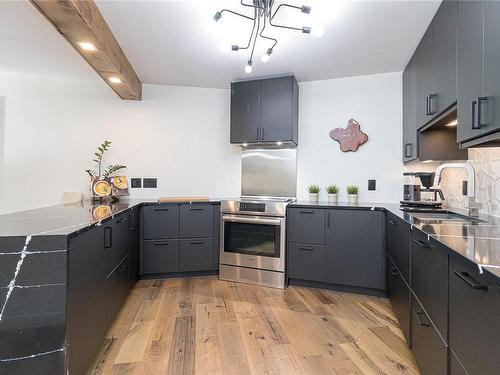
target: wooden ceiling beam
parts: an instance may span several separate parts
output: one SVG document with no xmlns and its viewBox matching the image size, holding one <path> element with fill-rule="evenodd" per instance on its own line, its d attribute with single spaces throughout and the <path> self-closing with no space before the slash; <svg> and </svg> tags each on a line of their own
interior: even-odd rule
<svg viewBox="0 0 500 375">
<path fill-rule="evenodd" d="M 77 51 L 87 62 L 122 99 L 133 100 L 142 100 L 142 84 L 140 80 L 93 0 L 29 0 L 39 10 L 56 29 Z M 88 43 L 84 49 L 79 43 Z M 89 50 L 93 45 L 96 50 Z M 122 81 L 116 83 L 117 78 Z"/>
</svg>

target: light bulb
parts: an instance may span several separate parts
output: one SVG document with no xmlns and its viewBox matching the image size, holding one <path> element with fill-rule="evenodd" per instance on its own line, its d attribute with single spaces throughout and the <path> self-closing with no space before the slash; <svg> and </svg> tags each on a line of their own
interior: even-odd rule
<svg viewBox="0 0 500 375">
<path fill-rule="evenodd" d="M 261 60 L 263 63 L 267 63 L 269 61 L 270 57 L 267 53 L 262 55 L 261 56 Z"/>
<path fill-rule="evenodd" d="M 123 80 L 122 82 L 121 78 L 114 76 L 110 77 L 109 76 L 108 80 L 113 83 L 118 84 L 123 83 Z"/>
<path fill-rule="evenodd" d="M 77 42 L 77 43 L 80 47 L 82 49 L 86 51 L 97 51 L 97 49 L 94 44 L 93 44 L 89 42 Z"/>
<path fill-rule="evenodd" d="M 252 72 L 252 62 L 250 59 L 247 63 L 246 68 L 245 66 L 245 71 L 248 75 L 249 74 Z"/>
<path fill-rule="evenodd" d="M 320 27 L 313 27 L 311 30 L 311 34 L 316 37 L 322 37 L 324 34 L 324 28 Z"/>
</svg>

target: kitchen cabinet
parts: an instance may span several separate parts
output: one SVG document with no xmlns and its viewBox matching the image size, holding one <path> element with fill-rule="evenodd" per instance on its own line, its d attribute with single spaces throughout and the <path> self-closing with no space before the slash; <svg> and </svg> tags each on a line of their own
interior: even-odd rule
<svg viewBox="0 0 500 375">
<path fill-rule="evenodd" d="M 447 341 L 448 321 L 447 317 L 448 313 L 448 250 L 442 246 L 428 239 L 426 234 L 416 229 L 412 233 L 411 264 L 411 288 L 445 342 Z"/>
<path fill-rule="evenodd" d="M 143 207 L 143 237 L 146 239 L 154 239 L 175 238 L 179 238 L 179 205 L 175 204 L 160 204 L 156 205 L 151 205 Z"/>
<path fill-rule="evenodd" d="M 435 98 L 433 92 L 433 49 L 433 28 L 432 22 L 421 40 L 415 52 L 416 56 L 417 70 L 417 129 L 426 124 L 433 116 L 435 108 L 434 109 Z"/>
<path fill-rule="evenodd" d="M 264 142 L 281 142 L 296 145 L 298 132 L 298 84 L 293 76 L 288 76 L 269 79 L 237 82 L 231 84 L 231 120 L 230 142 L 238 144 Z"/>
<path fill-rule="evenodd" d="M 325 244 L 325 209 L 305 208 L 289 208 L 287 215 L 288 239 L 290 242 L 307 244 Z"/>
<path fill-rule="evenodd" d="M 403 162 L 408 162 L 417 158 L 418 149 L 417 140 L 417 100 L 418 96 L 417 89 L 417 85 L 418 79 L 417 74 L 416 57 L 413 56 L 403 73 L 403 153 Z"/>
<path fill-rule="evenodd" d="M 456 255 L 450 255 L 449 270 L 449 338 L 450 347 L 469 374 L 497 374 L 500 367 L 500 358 L 497 351 L 500 346 L 500 287 L 498 283 L 491 279 L 485 274 L 479 274 L 478 266 Z"/>
<path fill-rule="evenodd" d="M 143 207 L 141 274 L 147 275 L 160 274 L 173 274 L 187 272 L 202 272 L 218 270 L 219 249 L 220 215 L 219 206 L 209 203 L 185 203 L 181 204 L 160 204 Z M 159 219 L 161 223 L 154 222 Z"/>
<path fill-rule="evenodd" d="M 387 255 L 386 264 L 386 285 L 388 296 L 391 301 L 392 308 L 399 322 L 399 324 L 405 336 L 408 343 L 410 343 L 410 290 L 408 286 L 389 255 Z"/>
<path fill-rule="evenodd" d="M 345 209 L 327 210 L 326 239 L 326 267 L 325 278 L 328 283 L 381 290 L 385 289 L 384 276 L 384 265 L 385 261 L 384 248 L 384 228 L 383 223 L 384 213 L 380 211 Z"/>
<path fill-rule="evenodd" d="M 468 375 L 466 371 L 463 367 L 454 353 L 450 348 L 450 352 L 449 373 L 451 375 Z"/>
<path fill-rule="evenodd" d="M 256 142 L 260 140 L 261 125 L 260 124 L 260 80 L 240 82 L 231 84 L 231 94 L 230 117 L 231 128 L 230 129 L 230 137 L 231 143 L 235 143 Z"/>
<path fill-rule="evenodd" d="M 498 82 L 500 75 L 498 67 L 500 63 L 500 52 L 498 48 L 498 35 L 500 35 L 500 3 L 495 1 L 458 1 L 458 33 L 457 37 L 458 55 L 458 118 L 457 137 L 459 142 L 466 146 L 483 143 L 480 137 L 500 131 L 500 103 L 498 99 L 500 88 Z M 489 140 L 488 136 L 482 140 Z"/>
<path fill-rule="evenodd" d="M 386 216 L 386 242 L 387 252 L 393 260 L 398 270 L 401 274 L 406 284 L 410 286 L 410 254 L 411 232 L 410 224 L 399 218 L 395 215 L 387 211 Z"/>
<path fill-rule="evenodd" d="M 447 375 L 447 347 L 433 325 L 429 317 L 413 294 L 412 299 L 411 337 L 412 351 L 420 371 L 421 375 Z"/>
<path fill-rule="evenodd" d="M 139 207 L 134 207 L 129 210 L 128 216 L 129 215 L 128 223 L 129 227 L 128 239 L 129 249 L 129 277 L 132 282 L 138 280 L 140 272 L 140 232 L 139 230 L 140 226 L 140 222 Z"/>
<path fill-rule="evenodd" d="M 322 282 L 325 282 L 325 247 L 321 245 L 291 243 L 288 247 L 289 256 L 288 257 L 289 261 L 288 274 L 289 278 Z"/>
</svg>

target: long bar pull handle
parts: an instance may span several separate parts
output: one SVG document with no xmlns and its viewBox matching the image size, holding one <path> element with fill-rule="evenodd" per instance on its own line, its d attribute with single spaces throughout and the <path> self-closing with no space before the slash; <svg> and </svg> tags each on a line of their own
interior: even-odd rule
<svg viewBox="0 0 500 375">
<path fill-rule="evenodd" d="M 473 289 L 478 290 L 484 290 L 484 291 L 488 290 L 488 287 L 473 280 L 469 273 L 465 272 L 461 272 L 455 271 L 455 275 Z"/>
<path fill-rule="evenodd" d="M 476 111 L 477 101 L 472 101 L 472 110 L 471 108 L 472 116 L 472 129 L 478 129 L 480 128 L 476 121 Z"/>
<path fill-rule="evenodd" d="M 420 246 L 420 247 L 424 248 L 428 248 L 430 247 L 429 244 L 422 240 L 414 240 L 413 242 Z"/>
<path fill-rule="evenodd" d="M 431 325 L 431 324 L 427 319 L 424 312 L 420 311 L 415 311 L 415 314 L 420 325 L 426 327 L 430 327 Z"/>
<path fill-rule="evenodd" d="M 111 248 L 112 246 L 112 227 L 105 227 L 104 230 L 104 248 Z"/>
<path fill-rule="evenodd" d="M 486 106 L 488 103 L 488 97 L 478 97 L 477 102 L 477 127 L 480 128 L 485 127 L 487 126 L 487 122 L 482 123 L 484 118 L 483 115 L 483 108 L 484 110 L 483 104 Z M 486 109 L 487 111 L 487 106 Z"/>
<path fill-rule="evenodd" d="M 306 251 L 314 251 L 314 249 L 310 247 L 300 247 L 299 250 Z"/>
</svg>

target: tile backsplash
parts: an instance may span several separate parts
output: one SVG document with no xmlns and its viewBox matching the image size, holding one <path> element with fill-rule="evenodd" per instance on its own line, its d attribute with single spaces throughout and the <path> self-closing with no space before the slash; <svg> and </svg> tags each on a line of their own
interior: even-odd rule
<svg viewBox="0 0 500 375">
<path fill-rule="evenodd" d="M 481 203 L 482 207 L 481 212 L 485 214 L 500 217 L 500 147 L 496 148 L 473 148 L 468 150 L 469 163 L 475 168 L 475 188 L 476 202 Z M 462 181 L 467 180 L 467 175 L 464 169 L 444 169 L 442 176 L 441 186 L 446 199 L 445 206 L 453 208 L 464 208 L 468 205 L 468 200 L 466 196 L 462 195 Z M 418 163 L 405 168 L 412 171 L 434 171 L 440 163 Z"/>
</svg>

